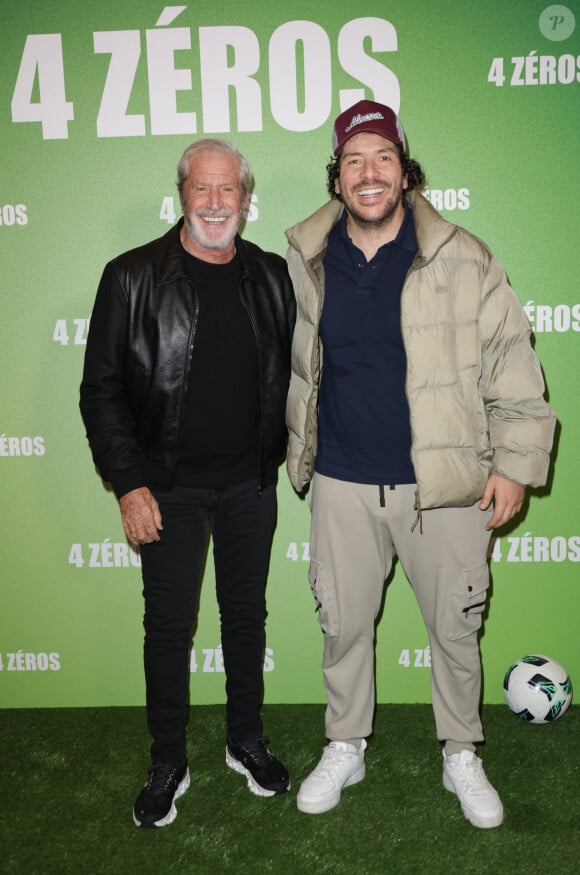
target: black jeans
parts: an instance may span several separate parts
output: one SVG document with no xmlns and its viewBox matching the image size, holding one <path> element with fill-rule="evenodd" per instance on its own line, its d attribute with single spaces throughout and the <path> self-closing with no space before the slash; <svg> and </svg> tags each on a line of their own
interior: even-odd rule
<svg viewBox="0 0 580 875">
<path fill-rule="evenodd" d="M 201 583 L 210 534 L 212 535 L 217 597 L 219 607 L 227 702 L 226 716 L 228 733 L 234 741 L 263 733 L 260 712 L 263 696 L 263 663 L 265 647 L 265 590 L 277 509 L 276 489 L 274 484 L 259 494 L 256 481 L 222 489 L 176 487 L 170 490 L 153 490 L 161 510 L 163 525 L 159 542 L 142 546 L 141 551 L 145 606 L 144 623 L 145 632 L 144 651 L 148 726 L 153 739 L 151 750 L 152 762 L 183 763 L 186 758 L 186 727 L 189 710 L 189 668 L 191 637 L 196 618 Z"/>
</svg>

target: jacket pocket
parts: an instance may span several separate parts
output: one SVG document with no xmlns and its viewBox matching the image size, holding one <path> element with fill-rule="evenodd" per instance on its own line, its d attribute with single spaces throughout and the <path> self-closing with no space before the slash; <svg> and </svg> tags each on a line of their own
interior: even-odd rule
<svg viewBox="0 0 580 875">
<path fill-rule="evenodd" d="M 329 583 L 325 574 L 325 571 L 321 564 L 311 558 L 309 568 L 308 577 L 316 605 L 316 610 L 318 614 L 320 625 L 324 633 L 330 637 L 337 636 L 339 631 L 338 614 L 338 609 L 333 588 Z"/>
<path fill-rule="evenodd" d="M 489 572 L 487 563 L 474 569 L 464 570 L 459 589 L 453 596 L 447 636 L 448 640 L 456 640 L 478 631 L 482 624 L 482 615 L 486 607 L 489 584 Z"/>
</svg>

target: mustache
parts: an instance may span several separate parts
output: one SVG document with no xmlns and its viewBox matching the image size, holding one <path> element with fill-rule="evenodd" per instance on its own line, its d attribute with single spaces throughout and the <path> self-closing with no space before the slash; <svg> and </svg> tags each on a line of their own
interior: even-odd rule
<svg viewBox="0 0 580 875">
<path fill-rule="evenodd" d="M 357 184 L 353 188 L 354 191 L 363 190 L 370 187 L 375 186 L 386 187 L 384 188 L 392 187 L 392 183 L 378 178 L 373 178 Z"/>
<path fill-rule="evenodd" d="M 233 214 L 233 210 L 229 209 L 222 208 L 214 210 L 206 208 L 199 208 L 192 214 L 201 218 L 230 218 Z"/>
</svg>

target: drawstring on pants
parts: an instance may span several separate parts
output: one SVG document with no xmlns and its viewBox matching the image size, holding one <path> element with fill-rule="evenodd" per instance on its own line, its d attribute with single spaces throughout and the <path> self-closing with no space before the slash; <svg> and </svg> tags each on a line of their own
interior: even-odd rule
<svg viewBox="0 0 580 875">
<path fill-rule="evenodd" d="M 384 508 L 386 506 L 385 497 L 385 486 L 379 483 L 379 493 L 380 507 Z M 392 491 L 395 489 L 395 485 L 391 484 L 389 486 L 389 490 Z"/>
<path fill-rule="evenodd" d="M 422 511 L 420 506 L 418 489 L 415 494 L 415 498 L 414 509 L 417 513 L 417 516 L 411 528 L 411 533 L 413 533 L 418 523 L 419 523 L 419 530 L 420 534 L 423 534 L 422 523 Z"/>
<path fill-rule="evenodd" d="M 419 501 L 418 489 L 415 493 L 415 502 L 413 508 L 417 514 L 416 518 L 411 527 L 410 531 L 413 533 L 418 523 L 419 525 L 419 530 L 420 534 L 423 534 L 422 521 L 422 512 Z M 379 503 L 381 508 L 386 507 L 385 492 L 385 485 L 379 484 L 378 488 L 379 490 Z M 388 487 L 390 491 L 395 490 L 395 485 L 391 484 Z"/>
</svg>

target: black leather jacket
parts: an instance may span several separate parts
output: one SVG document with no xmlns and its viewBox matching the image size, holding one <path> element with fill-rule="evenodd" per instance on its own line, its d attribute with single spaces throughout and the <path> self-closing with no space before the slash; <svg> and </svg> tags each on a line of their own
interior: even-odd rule
<svg viewBox="0 0 580 875">
<path fill-rule="evenodd" d="M 111 482 L 118 496 L 143 485 L 171 486 L 177 462 L 182 415 L 198 315 L 198 301 L 187 272 L 179 237 L 182 219 L 165 236 L 117 257 L 106 266 L 100 283 L 90 323 L 80 395 L 80 408 L 95 463 L 103 479 Z M 295 299 L 284 259 L 238 237 L 235 243 L 243 265 L 239 291 L 254 328 L 258 352 L 261 408 L 260 443 L 260 482 L 263 487 L 273 482 L 286 450 L 285 407 L 289 382 L 291 338 L 295 320 Z"/>
</svg>

